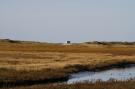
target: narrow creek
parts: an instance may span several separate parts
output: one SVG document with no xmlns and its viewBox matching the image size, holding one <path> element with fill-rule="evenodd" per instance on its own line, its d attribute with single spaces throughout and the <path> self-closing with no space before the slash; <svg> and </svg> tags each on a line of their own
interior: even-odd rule
<svg viewBox="0 0 135 89">
<path fill-rule="evenodd" d="M 135 79 L 135 65 L 132 65 L 132 66 L 125 68 L 115 68 L 107 70 L 97 72 L 89 71 L 80 72 L 71 74 L 68 81 L 67 80 L 67 84 L 81 83 L 86 82 L 95 82 L 100 80 L 101 81 L 107 81 L 111 79 L 117 80 L 119 81 L 123 81 L 131 79 Z"/>
</svg>

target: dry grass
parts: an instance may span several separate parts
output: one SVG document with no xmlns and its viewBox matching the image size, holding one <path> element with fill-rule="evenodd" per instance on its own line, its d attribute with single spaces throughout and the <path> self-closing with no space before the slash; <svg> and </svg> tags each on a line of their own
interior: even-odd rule
<svg viewBox="0 0 135 89">
<path fill-rule="evenodd" d="M 75 65 L 90 65 L 88 66 L 94 67 L 100 65 L 102 66 L 103 65 L 115 64 L 115 63 L 123 61 L 127 61 L 134 62 L 135 56 L 135 55 L 130 56 L 128 55 L 115 55 L 115 56 L 111 54 L 99 53 L 69 53 L 51 52 L 33 52 L 35 53 L 27 52 L 15 52 L 10 51 L 2 52 L 1 50 L 0 55 L 0 68 L 7 68 L 17 70 L 34 70 L 51 69 L 63 68 L 65 67 Z"/>
<path fill-rule="evenodd" d="M 42 83 L 53 82 L 57 81 L 66 80 L 68 77 L 69 73 L 70 73 L 82 70 L 86 70 L 103 69 L 106 67 L 108 67 L 112 66 L 116 64 L 119 65 L 119 63 L 135 63 L 135 45 L 110 45 L 84 44 L 64 45 L 56 44 L 42 43 L 22 42 L 14 42 L 0 41 L 0 83 L 4 85 L 5 86 L 3 83 L 7 84 L 13 82 L 11 83 L 16 83 L 16 86 L 19 83 L 28 83 L 29 81 L 35 83 L 39 82 Z"/>
</svg>

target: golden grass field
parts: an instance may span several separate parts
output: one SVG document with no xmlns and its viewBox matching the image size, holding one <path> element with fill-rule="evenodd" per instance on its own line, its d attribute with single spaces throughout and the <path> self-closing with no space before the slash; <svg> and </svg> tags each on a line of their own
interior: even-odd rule
<svg viewBox="0 0 135 89">
<path fill-rule="evenodd" d="M 32 42 L 18 41 L 9 41 L 3 40 L 1 41 L 0 42 L 0 80 L 1 86 L 7 86 L 11 84 L 9 83 L 15 84 L 31 82 L 36 82 L 42 81 L 47 83 L 64 80 L 68 77 L 70 73 L 79 71 L 84 70 L 98 70 L 103 69 L 106 67 L 110 67 L 114 65 L 120 65 L 124 63 L 135 63 L 135 44 L 133 45 L 117 44 L 105 45 L 80 43 L 76 44 L 68 45 L 57 44 L 45 43 Z M 68 89 L 70 88 L 65 88 Z"/>
</svg>

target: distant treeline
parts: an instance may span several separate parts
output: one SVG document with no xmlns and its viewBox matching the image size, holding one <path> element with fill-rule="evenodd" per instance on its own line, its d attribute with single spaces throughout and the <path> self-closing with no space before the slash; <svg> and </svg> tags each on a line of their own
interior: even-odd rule
<svg viewBox="0 0 135 89">
<path fill-rule="evenodd" d="M 42 42 L 30 41 L 25 41 L 17 40 L 5 39 L 0 39 L 0 42 L 4 42 L 13 43 L 45 43 L 47 42 Z"/>
<path fill-rule="evenodd" d="M 117 42 L 111 42 L 99 41 L 93 41 L 91 42 L 86 42 L 84 43 L 90 44 L 94 44 L 107 45 L 119 44 L 124 45 L 135 45 L 135 42 L 119 42 L 121 41 Z"/>
<path fill-rule="evenodd" d="M 21 41 L 8 39 L 0 39 L 0 42 L 4 42 L 15 43 L 20 43 Z"/>
</svg>

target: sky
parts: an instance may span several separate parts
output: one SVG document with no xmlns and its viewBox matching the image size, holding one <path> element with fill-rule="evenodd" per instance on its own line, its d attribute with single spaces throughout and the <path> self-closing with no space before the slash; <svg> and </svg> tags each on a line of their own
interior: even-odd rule
<svg viewBox="0 0 135 89">
<path fill-rule="evenodd" d="M 7 38 L 17 40 L 43 41 L 44 42 L 64 42 L 68 40 L 75 42 L 97 41 L 135 41 L 135 0 L 0 0 L 0 38 Z"/>
</svg>

